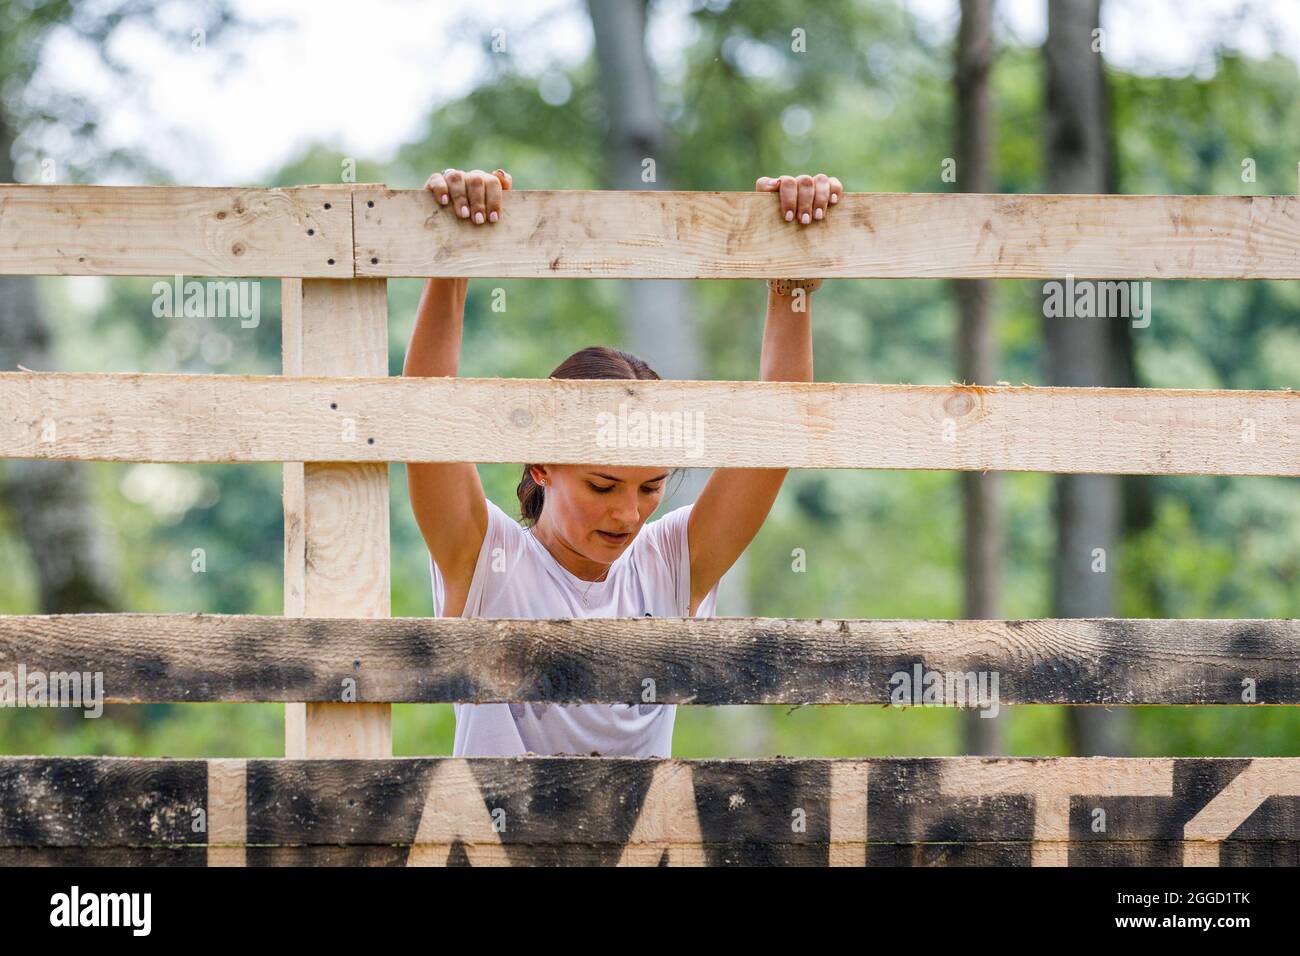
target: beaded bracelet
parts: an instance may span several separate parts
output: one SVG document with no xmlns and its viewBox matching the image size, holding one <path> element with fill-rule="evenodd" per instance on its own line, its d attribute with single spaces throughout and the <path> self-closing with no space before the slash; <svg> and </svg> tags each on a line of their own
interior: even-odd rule
<svg viewBox="0 0 1300 956">
<path fill-rule="evenodd" d="M 805 290 L 807 292 L 813 292 L 821 287 L 823 280 L 818 278 L 815 279 L 767 279 L 768 288 L 780 295 L 788 295 L 796 288 Z"/>
</svg>

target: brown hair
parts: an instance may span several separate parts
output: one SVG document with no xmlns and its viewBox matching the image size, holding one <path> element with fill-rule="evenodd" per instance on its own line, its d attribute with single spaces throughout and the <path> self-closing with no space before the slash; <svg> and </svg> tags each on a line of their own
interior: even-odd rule
<svg viewBox="0 0 1300 956">
<path fill-rule="evenodd" d="M 591 380 L 625 379 L 640 380 L 659 380 L 660 376 L 641 359 L 625 351 L 603 346 L 591 346 L 574 353 L 563 361 L 548 377 L 554 379 Z M 534 525 L 540 518 L 544 503 L 543 489 L 534 481 L 530 473 L 531 464 L 525 464 L 517 491 L 522 519 L 526 525 Z"/>
</svg>

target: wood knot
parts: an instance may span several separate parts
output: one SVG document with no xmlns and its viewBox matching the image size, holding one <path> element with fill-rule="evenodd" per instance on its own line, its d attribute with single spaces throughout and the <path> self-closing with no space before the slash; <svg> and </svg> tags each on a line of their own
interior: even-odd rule
<svg viewBox="0 0 1300 956">
<path fill-rule="evenodd" d="M 944 403 L 944 409 L 947 414 L 953 417 L 965 416 L 975 408 L 975 399 L 967 392 L 958 392 L 948 397 Z"/>
</svg>

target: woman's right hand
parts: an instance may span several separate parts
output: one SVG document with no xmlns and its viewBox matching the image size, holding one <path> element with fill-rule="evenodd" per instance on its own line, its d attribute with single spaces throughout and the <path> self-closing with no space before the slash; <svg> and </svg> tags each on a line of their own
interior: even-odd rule
<svg viewBox="0 0 1300 956">
<path fill-rule="evenodd" d="M 486 222 L 496 223 L 501 215 L 501 198 L 503 191 L 511 189 L 512 177 L 504 170 L 499 168 L 490 173 L 478 169 L 466 171 L 451 168 L 431 175 L 425 185 L 434 195 L 441 206 L 450 204 L 459 218 L 471 220 L 476 225 Z"/>
</svg>

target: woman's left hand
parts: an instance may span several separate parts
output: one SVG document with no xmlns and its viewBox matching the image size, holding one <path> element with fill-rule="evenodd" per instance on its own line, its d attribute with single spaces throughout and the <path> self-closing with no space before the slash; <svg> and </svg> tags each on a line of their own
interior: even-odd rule
<svg viewBox="0 0 1300 956">
<path fill-rule="evenodd" d="M 797 176 L 787 175 L 776 177 L 759 177 L 754 188 L 758 191 L 778 192 L 780 196 L 780 214 L 786 222 L 797 220 L 805 225 L 825 217 L 828 207 L 839 202 L 843 194 L 843 187 L 839 179 L 820 173 L 814 176 L 807 174 Z"/>
</svg>

